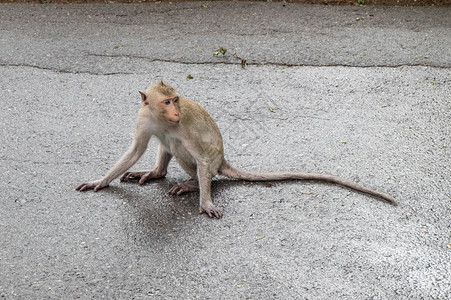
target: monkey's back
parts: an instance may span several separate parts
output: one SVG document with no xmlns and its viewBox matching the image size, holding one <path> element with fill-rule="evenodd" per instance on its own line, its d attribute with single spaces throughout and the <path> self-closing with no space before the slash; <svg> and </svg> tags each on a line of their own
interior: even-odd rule
<svg viewBox="0 0 451 300">
<path fill-rule="evenodd" d="M 180 98 L 180 106 L 181 120 L 179 124 L 184 135 L 188 137 L 191 142 L 193 142 L 195 147 L 199 149 L 203 154 L 208 156 L 210 160 L 219 161 L 222 163 L 223 157 L 223 143 L 220 131 L 216 123 L 208 112 L 199 104 L 191 100 L 184 98 Z"/>
</svg>

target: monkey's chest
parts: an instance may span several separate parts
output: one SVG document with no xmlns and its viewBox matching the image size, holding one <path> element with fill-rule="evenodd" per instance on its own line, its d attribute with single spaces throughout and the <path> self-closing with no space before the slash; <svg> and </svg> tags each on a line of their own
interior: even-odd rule
<svg viewBox="0 0 451 300">
<path fill-rule="evenodd" d="M 188 164 L 196 164 L 195 160 L 193 157 L 179 139 L 175 138 L 169 138 L 165 139 L 160 139 L 160 141 L 164 148 L 178 160 L 184 162 Z"/>
<path fill-rule="evenodd" d="M 174 139 L 174 140 L 169 141 L 168 146 L 168 152 L 170 152 L 176 159 L 178 163 L 187 174 L 194 178 L 196 177 L 197 163 L 193 156 L 190 153 L 183 145 L 179 140 Z"/>
</svg>

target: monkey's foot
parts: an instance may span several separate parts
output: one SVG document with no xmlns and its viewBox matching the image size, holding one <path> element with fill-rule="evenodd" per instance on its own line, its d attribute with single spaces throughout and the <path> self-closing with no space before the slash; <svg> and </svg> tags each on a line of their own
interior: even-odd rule
<svg viewBox="0 0 451 300">
<path fill-rule="evenodd" d="M 154 170 L 152 171 L 147 171 L 131 172 L 127 172 L 121 177 L 120 181 L 123 182 L 128 182 L 131 180 L 135 180 L 139 179 L 138 184 L 143 184 L 147 181 L 153 179 L 163 178 L 166 174 L 167 173 L 160 173 Z"/>
<path fill-rule="evenodd" d="M 170 189 L 168 193 L 171 195 L 180 195 L 184 193 L 196 191 L 200 190 L 199 189 L 197 181 L 188 181 L 176 185 Z"/>
<path fill-rule="evenodd" d="M 205 213 L 211 218 L 216 217 L 214 218 L 220 219 L 222 216 L 222 211 L 217 208 L 210 202 L 211 203 L 205 204 L 200 206 L 200 214 Z"/>
</svg>

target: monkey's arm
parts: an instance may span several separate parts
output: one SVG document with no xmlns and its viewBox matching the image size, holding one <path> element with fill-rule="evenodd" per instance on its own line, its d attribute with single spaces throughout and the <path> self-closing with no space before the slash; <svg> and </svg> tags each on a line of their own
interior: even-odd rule
<svg viewBox="0 0 451 300">
<path fill-rule="evenodd" d="M 149 141 L 152 134 L 149 130 L 140 130 L 138 128 L 135 135 L 135 138 L 132 145 L 120 159 L 107 173 L 104 177 L 98 180 L 93 181 L 82 184 L 75 189 L 81 191 L 92 189 L 96 192 L 97 191 L 109 185 L 109 183 L 118 177 L 126 171 L 133 165 L 135 164 L 145 151 L 147 147 Z"/>
</svg>

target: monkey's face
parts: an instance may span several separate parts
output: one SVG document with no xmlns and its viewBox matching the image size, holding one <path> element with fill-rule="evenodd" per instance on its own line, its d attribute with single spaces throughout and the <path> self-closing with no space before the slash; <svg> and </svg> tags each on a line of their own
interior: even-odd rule
<svg viewBox="0 0 451 300">
<path fill-rule="evenodd" d="M 161 119 L 170 124 L 171 124 L 175 125 L 179 123 L 181 118 L 180 112 L 179 101 L 179 97 L 177 96 L 173 96 L 169 97 L 165 96 L 160 96 L 157 103 L 160 119 Z"/>
</svg>

